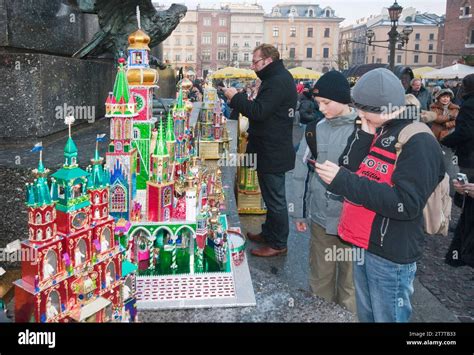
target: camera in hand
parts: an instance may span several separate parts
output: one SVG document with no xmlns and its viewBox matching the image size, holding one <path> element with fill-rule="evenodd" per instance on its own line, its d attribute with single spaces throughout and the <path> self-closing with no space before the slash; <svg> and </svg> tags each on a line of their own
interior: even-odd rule
<svg viewBox="0 0 474 355">
<path fill-rule="evenodd" d="M 463 184 L 467 184 L 469 182 L 466 174 L 462 173 L 458 173 L 457 175 L 457 179 L 459 183 Z"/>
</svg>

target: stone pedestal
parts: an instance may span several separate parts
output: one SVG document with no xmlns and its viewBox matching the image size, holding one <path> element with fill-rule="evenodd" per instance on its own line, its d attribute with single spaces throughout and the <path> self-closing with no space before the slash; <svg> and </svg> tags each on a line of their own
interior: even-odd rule
<svg viewBox="0 0 474 355">
<path fill-rule="evenodd" d="M 115 71 L 112 61 L 90 60 L 84 60 L 44 54 L 30 53 L 0 53 L 0 79 L 2 83 L 2 93 L 0 97 L 0 140 L 17 140 L 23 137 L 42 137 L 66 129 L 64 122 L 64 117 L 71 114 L 75 116 L 78 124 L 85 121 L 92 123 L 97 119 L 105 115 L 105 101 L 109 90 L 113 85 Z"/>
</svg>

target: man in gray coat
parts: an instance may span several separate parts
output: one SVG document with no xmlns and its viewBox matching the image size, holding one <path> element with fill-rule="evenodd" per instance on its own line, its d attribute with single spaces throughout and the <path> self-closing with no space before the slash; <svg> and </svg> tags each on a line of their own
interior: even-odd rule
<svg viewBox="0 0 474 355">
<path fill-rule="evenodd" d="M 424 110 L 429 111 L 432 103 L 433 102 L 431 93 L 422 85 L 422 80 L 418 78 L 413 78 L 410 83 L 410 86 L 406 92 L 406 94 L 413 94 L 419 101 L 421 110 Z"/>
</svg>

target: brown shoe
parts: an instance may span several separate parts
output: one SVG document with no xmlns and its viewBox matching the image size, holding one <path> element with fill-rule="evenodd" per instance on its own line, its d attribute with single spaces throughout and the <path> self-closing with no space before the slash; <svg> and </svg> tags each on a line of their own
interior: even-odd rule
<svg viewBox="0 0 474 355">
<path fill-rule="evenodd" d="M 274 249 L 270 247 L 266 246 L 267 247 L 263 247 L 251 250 L 251 254 L 255 256 L 264 257 L 271 257 L 281 255 L 286 255 L 287 253 L 287 248 L 281 249 Z"/>
<path fill-rule="evenodd" d="M 247 232 L 247 238 L 252 241 L 258 243 L 265 243 L 266 241 L 261 233 L 257 234 L 252 234 L 254 233 Z"/>
</svg>

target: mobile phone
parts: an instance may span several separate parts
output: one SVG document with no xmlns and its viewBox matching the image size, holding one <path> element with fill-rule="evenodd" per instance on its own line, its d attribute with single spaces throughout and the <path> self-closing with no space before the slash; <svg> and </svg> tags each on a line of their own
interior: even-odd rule
<svg viewBox="0 0 474 355">
<path fill-rule="evenodd" d="M 463 184 L 467 184 L 469 182 L 466 174 L 462 173 L 457 173 L 457 179 L 459 183 Z"/>
</svg>

